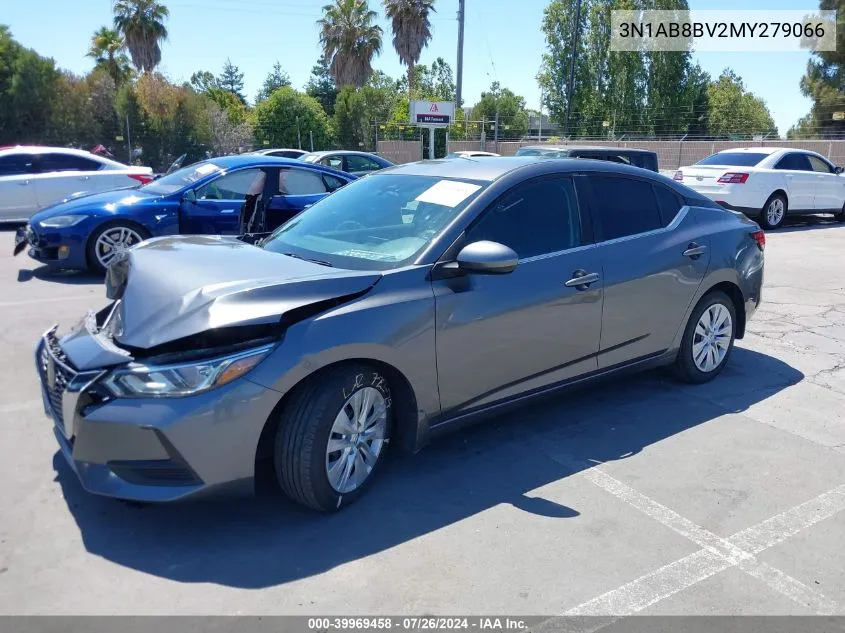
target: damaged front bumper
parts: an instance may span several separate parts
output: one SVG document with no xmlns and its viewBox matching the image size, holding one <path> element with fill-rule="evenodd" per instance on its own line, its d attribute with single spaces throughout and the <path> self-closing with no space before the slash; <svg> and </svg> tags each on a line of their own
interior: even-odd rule
<svg viewBox="0 0 845 633">
<path fill-rule="evenodd" d="M 54 421 L 54 432 L 63 455 L 85 489 L 92 493 L 134 501 L 161 502 L 214 494 L 252 494 L 254 479 L 255 448 L 265 423 L 281 395 L 242 378 L 216 389 L 192 396 L 173 398 L 113 398 L 99 383 L 109 371 L 108 367 L 89 368 L 88 361 L 114 365 L 118 359 L 89 317 L 66 336 L 58 339 L 55 326 L 44 334 L 36 346 L 35 355 L 45 413 Z M 88 359 L 75 365 L 66 351 L 72 348 L 74 359 Z"/>
</svg>

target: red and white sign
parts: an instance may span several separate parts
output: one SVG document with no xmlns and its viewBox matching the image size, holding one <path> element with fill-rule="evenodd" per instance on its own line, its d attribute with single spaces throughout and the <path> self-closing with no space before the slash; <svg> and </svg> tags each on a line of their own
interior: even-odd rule
<svg viewBox="0 0 845 633">
<path fill-rule="evenodd" d="M 454 121 L 455 104 L 452 102 L 436 102 L 420 100 L 410 101 L 410 118 L 412 124 L 423 127 L 446 127 Z"/>
</svg>

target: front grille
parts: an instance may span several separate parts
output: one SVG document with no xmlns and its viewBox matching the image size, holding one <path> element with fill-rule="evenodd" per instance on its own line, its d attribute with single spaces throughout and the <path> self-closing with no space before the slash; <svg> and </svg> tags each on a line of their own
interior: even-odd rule
<svg viewBox="0 0 845 633">
<path fill-rule="evenodd" d="M 61 349 L 53 332 L 49 332 L 44 336 L 39 357 L 39 371 L 41 380 L 47 395 L 51 410 L 58 425 L 64 430 L 64 423 L 62 407 L 62 399 L 65 389 L 76 373 L 71 367 L 67 357 Z M 51 364 L 54 381 L 50 381 L 50 368 Z"/>
</svg>

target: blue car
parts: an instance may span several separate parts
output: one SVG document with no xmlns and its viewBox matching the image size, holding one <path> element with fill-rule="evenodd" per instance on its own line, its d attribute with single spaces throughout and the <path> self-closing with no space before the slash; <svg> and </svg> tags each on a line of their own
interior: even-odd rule
<svg viewBox="0 0 845 633">
<path fill-rule="evenodd" d="M 16 237 L 15 256 L 29 245 L 29 255 L 41 263 L 57 268 L 87 270 L 102 272 L 115 257 L 126 249 L 147 238 L 178 234 L 236 235 L 269 232 L 330 193 L 354 180 L 355 176 L 322 166 L 294 160 L 256 155 L 242 155 L 217 158 L 199 162 L 164 176 L 144 186 L 71 197 L 34 215 L 27 226 L 19 230 Z"/>
</svg>

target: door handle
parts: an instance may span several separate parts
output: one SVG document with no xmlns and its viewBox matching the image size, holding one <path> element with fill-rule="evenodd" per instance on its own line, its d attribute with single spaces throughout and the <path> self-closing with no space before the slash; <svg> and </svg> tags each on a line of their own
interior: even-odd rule
<svg viewBox="0 0 845 633">
<path fill-rule="evenodd" d="M 573 274 L 572 278 L 565 282 L 565 286 L 570 288 L 574 287 L 578 290 L 584 290 L 588 289 L 590 285 L 598 281 L 600 277 L 598 273 L 588 273 L 583 270 L 575 270 Z"/>
<path fill-rule="evenodd" d="M 30 180 L 19 181 L 19 186 L 26 186 L 30 184 Z"/>
<path fill-rule="evenodd" d="M 697 259 L 707 250 L 706 246 L 691 242 L 688 246 L 686 250 L 683 251 L 683 255 L 692 259 Z"/>
<path fill-rule="evenodd" d="M 86 181 L 90 179 L 90 177 L 88 176 L 82 176 L 77 179 L 81 181 Z"/>
</svg>

